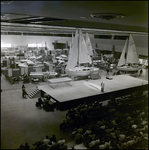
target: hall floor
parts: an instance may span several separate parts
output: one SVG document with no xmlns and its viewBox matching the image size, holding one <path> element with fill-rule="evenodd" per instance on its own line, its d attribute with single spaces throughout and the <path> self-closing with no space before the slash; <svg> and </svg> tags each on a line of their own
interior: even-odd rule
<svg viewBox="0 0 149 150">
<path fill-rule="evenodd" d="M 30 146 L 38 140 L 42 140 L 44 139 L 46 135 L 53 136 L 51 135 L 55 134 L 57 139 L 61 137 L 65 139 L 68 144 L 68 146 L 71 146 L 70 143 L 73 144 L 72 139 L 69 135 L 71 133 L 67 132 L 63 132 L 59 131 L 59 126 L 63 121 L 67 112 L 68 111 L 61 111 L 47 112 L 42 109 L 40 109 L 35 106 L 35 102 L 37 101 L 37 98 L 29 99 L 30 98 L 24 99 L 22 97 L 22 89 L 21 91 L 22 84 L 21 82 L 17 84 L 12 85 L 5 79 L 3 75 L 1 77 L 1 90 L 2 88 L 1 97 L 1 149 L 14 149 L 18 148 L 21 144 L 25 144 L 25 142 L 28 142 Z M 29 83 L 25 84 L 26 89 L 27 93 L 31 92 L 35 89 L 37 85 L 40 86 L 46 84 L 43 82 L 41 82 L 37 84 L 31 84 Z M 143 70 L 143 72 L 142 76 L 138 77 L 139 78 L 144 80 L 148 80 L 148 70 Z M 105 79 L 106 75 L 106 71 L 100 70 L 101 78 Z M 110 72 L 110 75 L 112 75 L 112 72 Z"/>
</svg>

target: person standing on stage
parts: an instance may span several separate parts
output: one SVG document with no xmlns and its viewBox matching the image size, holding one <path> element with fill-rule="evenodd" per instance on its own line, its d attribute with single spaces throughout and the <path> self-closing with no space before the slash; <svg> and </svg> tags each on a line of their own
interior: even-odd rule
<svg viewBox="0 0 149 150">
<path fill-rule="evenodd" d="M 143 70 L 141 68 L 139 76 L 141 76 L 143 72 Z"/>
<path fill-rule="evenodd" d="M 104 92 L 105 82 L 106 81 L 102 81 L 101 84 L 101 92 Z"/>
</svg>

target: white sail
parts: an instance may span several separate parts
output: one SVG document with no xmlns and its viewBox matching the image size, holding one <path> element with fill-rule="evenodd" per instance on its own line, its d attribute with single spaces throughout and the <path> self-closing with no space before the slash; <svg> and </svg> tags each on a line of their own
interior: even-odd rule
<svg viewBox="0 0 149 150">
<path fill-rule="evenodd" d="M 125 44 L 122 51 L 119 61 L 117 66 L 120 66 L 125 64 L 125 55 L 128 44 L 128 39 L 126 39 Z"/>
<path fill-rule="evenodd" d="M 81 30 L 79 30 L 79 64 L 82 63 L 90 63 L 90 65 L 92 61 L 91 60 L 90 54 L 89 54 L 87 46 L 83 36 Z"/>
<path fill-rule="evenodd" d="M 88 76 L 91 72 L 91 71 L 90 67 L 86 67 L 79 65 L 82 63 L 90 63 L 91 65 L 91 58 L 89 53 L 87 47 L 85 40 L 82 34 L 81 29 L 79 29 L 79 34 L 77 29 L 76 31 L 75 38 L 73 42 L 72 49 L 71 47 L 70 52 L 67 64 L 65 71 L 69 76 Z"/>
<path fill-rule="evenodd" d="M 66 69 L 70 69 L 75 67 L 77 65 L 78 57 L 78 29 L 77 29 L 75 34 L 75 38 L 73 39 L 73 43 L 71 48 L 70 46 L 69 57 L 68 55 L 68 60 L 67 64 Z"/>
<path fill-rule="evenodd" d="M 93 57 L 93 52 L 92 47 L 88 33 L 86 33 L 86 43 L 88 50 L 88 51 L 91 57 L 92 55 Z"/>
<path fill-rule="evenodd" d="M 70 49 L 72 47 L 74 39 L 74 36 L 72 32 L 72 40 L 70 42 Z"/>
<path fill-rule="evenodd" d="M 126 60 L 126 63 L 139 63 L 139 58 L 138 58 L 135 45 L 132 35 L 130 34 L 129 38 L 128 49 Z"/>
</svg>

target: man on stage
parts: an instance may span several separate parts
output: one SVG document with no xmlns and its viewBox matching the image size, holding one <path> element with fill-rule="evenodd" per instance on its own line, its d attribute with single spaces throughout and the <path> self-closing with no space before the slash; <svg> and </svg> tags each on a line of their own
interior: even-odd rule
<svg viewBox="0 0 149 150">
<path fill-rule="evenodd" d="M 101 92 L 104 92 L 105 81 L 102 81 L 101 84 Z"/>
</svg>

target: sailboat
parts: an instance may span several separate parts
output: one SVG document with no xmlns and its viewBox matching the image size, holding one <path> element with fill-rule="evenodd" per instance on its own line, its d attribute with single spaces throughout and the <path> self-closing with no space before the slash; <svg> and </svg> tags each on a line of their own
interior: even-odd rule
<svg viewBox="0 0 149 150">
<path fill-rule="evenodd" d="M 73 41 L 72 48 L 71 46 L 70 51 L 69 53 L 67 65 L 65 70 L 66 74 L 68 74 L 70 76 L 88 76 L 90 73 L 91 68 L 89 67 L 81 66 L 81 64 L 89 63 L 90 65 L 92 62 L 89 52 L 88 53 L 88 49 L 86 43 L 82 34 L 82 33 L 81 29 L 76 29 L 75 37 Z"/>
<path fill-rule="evenodd" d="M 90 39 L 88 33 L 86 33 L 86 43 L 88 51 L 91 57 L 92 55 L 93 57 L 93 51 Z"/>
<path fill-rule="evenodd" d="M 139 59 L 136 52 L 136 49 L 134 41 L 132 36 L 130 33 L 129 40 L 128 42 L 128 38 L 126 41 L 120 57 L 117 67 L 118 70 L 123 71 L 137 71 L 142 68 L 141 67 L 140 65 L 139 67 Z M 125 54 L 127 50 L 127 54 L 126 59 L 125 61 Z"/>
<path fill-rule="evenodd" d="M 86 33 L 86 43 L 88 52 L 91 58 L 92 64 L 91 62 L 92 66 L 91 68 L 90 66 L 91 72 L 91 73 L 96 72 L 100 73 L 99 72 L 99 68 L 94 67 L 93 58 L 94 53 L 93 55 L 93 49 L 91 43 L 88 33 Z"/>
</svg>

